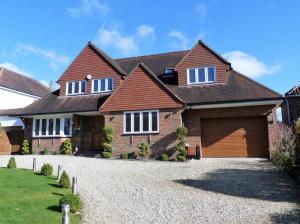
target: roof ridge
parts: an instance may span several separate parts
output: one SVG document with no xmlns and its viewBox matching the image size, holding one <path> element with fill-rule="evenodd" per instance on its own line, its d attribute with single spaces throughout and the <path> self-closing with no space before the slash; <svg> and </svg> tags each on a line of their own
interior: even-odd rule
<svg viewBox="0 0 300 224">
<path fill-rule="evenodd" d="M 113 60 L 123 60 L 136 58 L 147 57 L 162 55 L 166 54 L 175 53 L 181 53 L 191 51 L 187 49 L 187 50 L 174 51 L 164 52 L 159 53 L 155 54 L 148 54 L 144 55 L 136 56 L 121 58 L 116 58 Z"/>
</svg>

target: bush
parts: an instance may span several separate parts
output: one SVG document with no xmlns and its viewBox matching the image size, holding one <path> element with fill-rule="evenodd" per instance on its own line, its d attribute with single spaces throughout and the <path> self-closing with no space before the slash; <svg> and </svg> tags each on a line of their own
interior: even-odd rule
<svg viewBox="0 0 300 224">
<path fill-rule="evenodd" d="M 143 142 L 139 144 L 138 148 L 140 149 L 139 156 L 143 157 L 142 158 L 149 154 L 149 149 L 150 149 L 148 144 Z"/>
<path fill-rule="evenodd" d="M 59 202 L 60 206 L 60 207 L 64 204 L 69 204 L 70 206 L 70 211 L 73 213 L 77 212 L 81 209 L 82 205 L 80 198 L 78 195 L 70 194 L 66 194 L 68 195 L 65 195 L 61 198 Z"/>
<path fill-rule="evenodd" d="M 161 156 L 161 160 L 164 161 L 168 161 L 169 159 L 168 155 L 166 154 L 162 154 Z"/>
<path fill-rule="evenodd" d="M 48 148 L 44 148 L 43 153 L 43 155 L 49 155 L 49 151 Z"/>
<path fill-rule="evenodd" d="M 64 141 L 63 150 L 64 154 L 68 155 L 72 154 L 72 149 L 73 151 L 72 147 L 72 143 L 70 139 L 68 138 Z"/>
<path fill-rule="evenodd" d="M 111 158 L 112 157 L 112 153 L 110 152 L 102 152 L 102 157 L 105 158 Z"/>
<path fill-rule="evenodd" d="M 22 144 L 21 153 L 24 155 L 28 155 L 30 153 L 29 142 L 27 139 L 24 139 Z"/>
<path fill-rule="evenodd" d="M 41 169 L 41 174 L 45 176 L 51 176 L 53 172 L 53 167 L 49 164 L 44 164 Z"/>
<path fill-rule="evenodd" d="M 273 127 L 270 138 L 270 143 L 271 159 L 274 164 L 279 167 L 283 169 L 289 170 L 293 169 L 293 168 L 295 164 L 295 158 L 296 138 L 292 129 L 287 126 L 283 124 L 279 124 L 275 123 Z"/>
<path fill-rule="evenodd" d="M 112 156 L 113 146 L 112 148 L 113 138 L 114 131 L 113 127 L 107 126 L 103 128 L 104 137 L 102 145 L 103 149 L 103 150 L 102 154 L 103 158 L 110 158 Z"/>
<path fill-rule="evenodd" d="M 177 158 L 178 161 L 185 161 L 185 158 L 187 154 L 186 146 L 186 137 L 188 133 L 188 131 L 186 127 L 181 126 L 177 128 L 177 134 L 179 142 L 176 147 L 177 151 L 179 152 Z"/>
<path fill-rule="evenodd" d="M 120 157 L 121 159 L 126 160 L 128 159 L 128 154 L 129 153 L 125 152 L 121 154 Z"/>
<path fill-rule="evenodd" d="M 64 170 L 60 178 L 59 182 L 59 186 L 63 188 L 70 188 L 71 184 L 70 183 L 70 179 L 68 175 Z"/>
<path fill-rule="evenodd" d="M 17 168 L 16 163 L 16 161 L 14 157 L 11 157 L 7 165 L 7 168 L 13 168 L 11 169 L 16 168 Z"/>
</svg>

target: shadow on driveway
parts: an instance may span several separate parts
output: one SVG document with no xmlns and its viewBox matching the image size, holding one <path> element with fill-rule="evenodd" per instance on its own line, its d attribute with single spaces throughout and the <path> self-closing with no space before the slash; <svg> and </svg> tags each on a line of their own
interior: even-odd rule
<svg viewBox="0 0 300 224">
<path fill-rule="evenodd" d="M 174 182 L 187 186 L 207 191 L 219 193 L 232 196 L 247 198 L 251 198 L 276 202 L 283 202 L 300 203 L 300 190 L 299 185 L 290 178 L 282 171 L 275 169 L 219 169 L 215 171 L 207 173 L 203 176 L 197 179 L 184 179 L 176 180 Z"/>
</svg>

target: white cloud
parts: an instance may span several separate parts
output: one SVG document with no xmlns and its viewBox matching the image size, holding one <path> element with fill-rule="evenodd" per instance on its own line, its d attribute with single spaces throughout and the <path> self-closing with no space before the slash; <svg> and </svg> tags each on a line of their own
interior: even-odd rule
<svg viewBox="0 0 300 224">
<path fill-rule="evenodd" d="M 206 5 L 207 4 L 202 3 L 198 3 L 195 7 L 195 10 L 196 14 L 200 16 L 200 18 L 204 19 L 206 17 L 208 8 Z"/>
<path fill-rule="evenodd" d="M 135 33 L 130 35 L 122 34 L 118 27 L 104 28 L 99 29 L 96 37 L 93 42 L 101 48 L 111 49 L 116 51 L 118 54 L 125 55 L 132 55 L 138 53 L 142 44 L 142 43 L 146 44 L 149 39 L 152 43 L 155 39 L 155 31 L 153 27 L 146 25 L 140 25 Z"/>
<path fill-rule="evenodd" d="M 55 50 L 45 50 L 32 45 L 20 43 L 17 43 L 17 47 L 16 51 L 17 53 L 26 54 L 33 54 L 41 56 L 48 60 L 49 60 L 49 64 L 52 69 L 55 70 L 61 65 L 67 64 L 69 61 L 69 57 L 65 55 L 61 55 L 57 54 Z"/>
<path fill-rule="evenodd" d="M 34 77 L 33 76 L 30 72 L 24 70 L 9 62 L 3 62 L 5 63 L 1 63 L 0 66 L 1 67 L 6 68 L 17 73 L 19 73 L 26 76 L 30 77 Z"/>
<path fill-rule="evenodd" d="M 185 50 L 189 48 L 191 40 L 180 31 L 176 30 L 171 30 L 169 33 L 169 37 L 175 39 L 175 40 L 170 43 L 170 47 L 174 49 Z"/>
<path fill-rule="evenodd" d="M 70 16 L 73 17 L 79 17 L 85 15 L 91 15 L 95 13 L 98 13 L 103 16 L 110 12 L 110 7 L 109 9 L 108 5 L 98 0 L 80 0 L 80 3 L 75 7 L 67 8 L 67 10 Z"/>
<path fill-rule="evenodd" d="M 257 58 L 244 52 L 237 50 L 235 51 L 227 52 L 223 54 L 223 57 L 227 59 L 228 61 L 232 63 L 233 68 L 242 73 L 252 78 L 256 78 L 269 74 L 274 74 L 278 72 L 282 69 L 282 65 L 280 64 L 276 64 L 271 66 L 265 64 Z"/>
</svg>

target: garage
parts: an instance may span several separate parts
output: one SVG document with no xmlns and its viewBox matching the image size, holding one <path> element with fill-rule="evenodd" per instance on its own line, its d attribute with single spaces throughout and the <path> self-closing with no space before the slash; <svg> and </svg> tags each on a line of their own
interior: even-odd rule
<svg viewBox="0 0 300 224">
<path fill-rule="evenodd" d="M 202 119 L 200 120 L 201 130 L 201 141 L 202 153 L 203 157 L 269 157 L 268 146 L 268 136 L 267 119 L 264 115 L 259 117 L 246 117 L 224 118 L 218 118 Z"/>
</svg>

